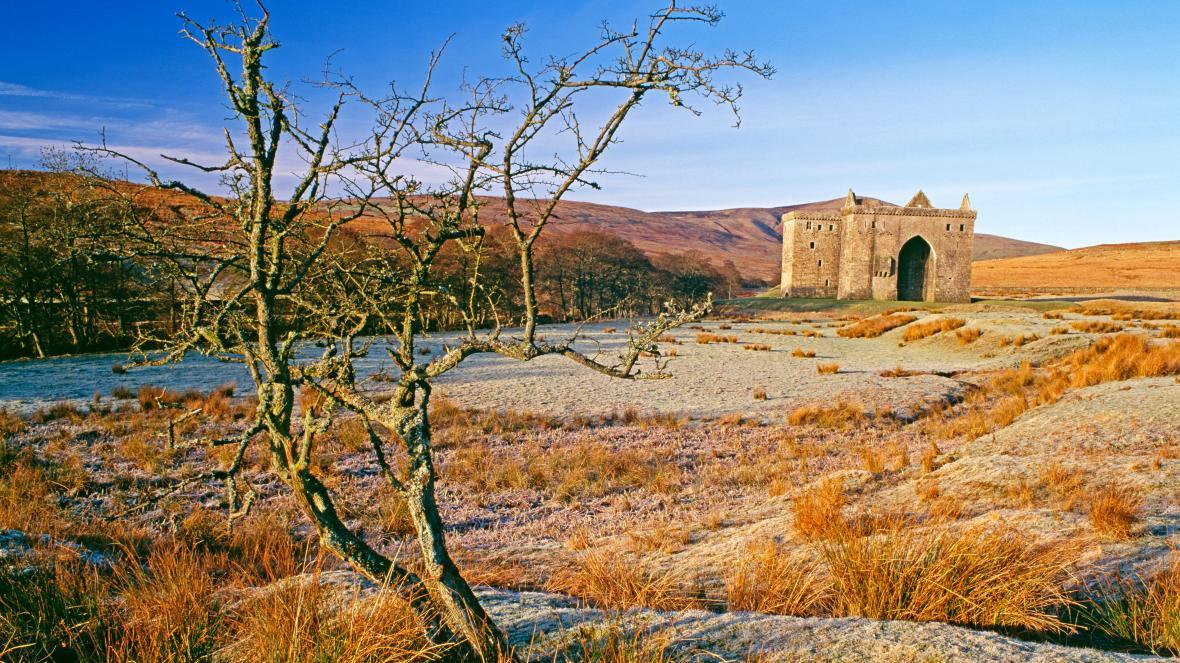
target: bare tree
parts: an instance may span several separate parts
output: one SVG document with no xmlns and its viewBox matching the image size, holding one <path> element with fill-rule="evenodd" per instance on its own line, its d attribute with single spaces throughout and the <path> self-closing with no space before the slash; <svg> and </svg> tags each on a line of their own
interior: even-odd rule
<svg viewBox="0 0 1180 663">
<path fill-rule="evenodd" d="M 221 198 L 179 181 L 165 180 L 149 165 L 102 147 L 92 149 L 125 158 L 141 167 L 155 186 L 173 193 L 138 211 L 126 231 L 142 255 L 154 256 L 172 269 L 188 292 L 184 326 L 175 336 L 152 340 L 166 347 L 169 362 L 193 350 L 246 363 L 258 396 L 257 419 L 241 436 L 209 442 L 237 447 L 231 466 L 213 472 L 226 483 L 232 520 L 247 509 L 254 495 L 240 478 L 241 460 L 252 443 L 265 445 L 273 471 L 289 486 L 326 547 L 368 577 L 397 587 L 415 609 L 431 639 L 450 644 L 456 660 L 499 660 L 513 657 L 505 637 L 488 617 L 449 554 L 436 501 L 429 404 L 434 381 L 474 355 L 493 353 L 519 362 L 554 354 L 621 380 L 666 376 L 655 340 L 668 330 L 704 315 L 711 302 L 671 307 L 653 319 L 631 326 L 627 347 L 615 358 L 584 350 L 577 333 L 553 342 L 540 335 L 533 251 L 560 200 L 574 188 L 596 185 L 597 165 L 629 114 L 653 93 L 695 113 L 692 101 L 711 101 L 735 111 L 741 89 L 722 84 L 715 76 L 736 69 L 768 77 L 773 71 L 748 53 L 715 56 L 663 44 L 665 32 L 678 23 L 716 24 L 722 14 L 711 7 L 681 7 L 674 3 L 651 16 L 646 26 L 619 30 L 603 25 L 600 39 L 579 54 L 533 64 L 525 54 L 522 25 L 504 33 L 504 54 L 513 74 L 466 83 L 457 102 L 433 94 L 430 81 L 441 54 L 431 56 L 425 83 L 413 94 L 393 88 L 386 96 L 369 96 L 345 79 L 329 84 L 337 99 L 318 127 L 308 127 L 287 90 L 268 79 L 262 58 L 275 47 L 265 11 L 231 25 L 202 25 L 182 15 L 184 34 L 211 56 L 238 126 L 225 132 L 227 161 L 201 165 L 179 157 L 171 161 L 221 176 L 232 195 Z M 359 417 L 370 437 L 373 461 L 408 507 L 417 531 L 422 570 L 419 575 L 381 554 L 342 521 L 313 461 L 319 440 L 343 414 Z M 501 194 L 518 268 L 521 317 L 504 320 L 494 291 L 484 286 L 480 270 L 484 229 L 480 222 L 481 196 Z M 354 362 L 375 349 L 373 334 L 388 334 L 385 350 L 398 371 L 391 398 L 378 398 L 360 384 Z M 446 307 L 462 322 L 463 330 L 442 353 L 425 357 L 416 353 L 425 309 Z M 336 142 L 335 126 L 345 101 L 373 113 L 372 135 L 351 145 Z M 465 252 L 463 287 L 450 288 L 441 283 L 434 265 L 446 246 Z M 306 165 L 284 200 L 275 194 L 279 151 L 295 152 Z M 595 120 L 583 119 L 581 99 L 592 93 L 616 96 L 615 104 Z M 366 237 L 347 231 L 361 217 L 382 227 Z M 413 173 L 425 165 L 448 174 L 428 182 Z M 394 467 L 392 443 L 404 449 L 405 468 Z M 324 351 L 307 357 L 312 341 Z M 297 390 L 310 396 L 297 407 Z"/>
</svg>

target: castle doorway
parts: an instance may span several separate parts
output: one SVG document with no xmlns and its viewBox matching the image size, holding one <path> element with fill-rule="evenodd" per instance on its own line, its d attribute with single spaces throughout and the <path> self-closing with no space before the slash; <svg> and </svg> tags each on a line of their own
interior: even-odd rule
<svg viewBox="0 0 1180 663">
<path fill-rule="evenodd" d="M 928 273 L 932 271 L 930 267 L 930 258 L 932 251 L 928 242 L 919 236 L 915 236 L 905 243 L 901 249 L 898 259 L 898 300 L 923 301 L 928 298 L 927 279 Z"/>
</svg>

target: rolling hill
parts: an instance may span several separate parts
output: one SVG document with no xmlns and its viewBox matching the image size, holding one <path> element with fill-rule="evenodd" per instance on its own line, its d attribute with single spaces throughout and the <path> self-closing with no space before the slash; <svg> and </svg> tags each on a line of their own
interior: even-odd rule
<svg viewBox="0 0 1180 663">
<path fill-rule="evenodd" d="M 717 266 L 731 259 L 744 277 L 774 283 L 779 280 L 781 243 L 781 216 L 793 210 L 812 209 L 840 209 L 846 200 L 842 197 L 829 200 L 765 208 L 739 208 L 703 211 L 646 212 L 632 208 L 566 200 L 558 206 L 555 218 L 546 232 L 549 236 L 585 231 L 607 232 L 630 241 L 646 254 L 652 256 L 698 251 Z M 992 235 L 977 233 L 975 239 L 976 260 L 1028 255 L 1062 250 L 1057 247 Z M 67 187 L 69 180 L 63 176 L 39 171 L 0 170 L 0 192 L 17 187 Z M 482 198 L 481 221 L 489 226 L 504 222 L 505 210 L 503 200 L 497 197 Z M 356 220 L 353 225 L 361 232 L 380 233 L 384 223 L 373 215 Z M 177 198 L 177 204 L 184 204 L 177 193 L 160 193 L 167 198 Z M 885 205 L 891 204 L 872 198 L 865 199 Z"/>
<path fill-rule="evenodd" d="M 977 289 L 1020 288 L 1030 290 L 1053 290 L 1068 291 L 1088 289 L 1180 289 L 1180 241 L 1108 244 L 1043 254 L 974 262 L 972 286 Z"/>
<path fill-rule="evenodd" d="M 774 283 L 779 280 L 781 243 L 781 216 L 789 211 L 805 209 L 840 209 L 846 200 L 842 197 L 830 200 L 766 208 L 739 208 L 703 211 L 647 212 L 630 208 L 583 202 L 566 201 L 559 205 L 555 218 L 547 230 L 552 235 L 590 230 L 605 231 L 628 240 L 649 256 L 698 250 L 719 266 L 724 260 L 732 260 L 745 277 Z M 975 239 L 976 259 L 998 258 L 1061 251 L 1060 247 L 1034 243 L 977 232 Z M 487 198 L 480 217 L 492 224 L 503 220 L 505 212 L 500 198 Z"/>
</svg>

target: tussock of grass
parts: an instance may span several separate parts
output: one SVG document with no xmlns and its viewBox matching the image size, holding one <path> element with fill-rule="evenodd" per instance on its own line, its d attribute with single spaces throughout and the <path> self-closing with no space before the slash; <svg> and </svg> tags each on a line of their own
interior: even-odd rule
<svg viewBox="0 0 1180 663">
<path fill-rule="evenodd" d="M 796 348 L 790 353 L 792 357 L 803 358 L 813 358 L 817 355 L 815 350 L 807 350 L 800 348 Z"/>
<path fill-rule="evenodd" d="M 1131 538 L 1134 527 L 1138 521 L 1138 510 L 1142 502 L 1136 492 L 1127 488 L 1115 486 L 1105 486 L 1093 492 L 1090 499 L 1088 513 L 1095 531 L 1112 538 L 1123 540 Z"/>
<path fill-rule="evenodd" d="M 871 338 L 878 337 L 888 331 L 908 324 L 917 320 L 916 316 L 900 314 L 888 314 L 863 319 L 852 324 L 841 328 L 836 332 L 839 336 L 847 338 Z"/>
<path fill-rule="evenodd" d="M 549 590 L 585 599 L 597 606 L 609 609 L 628 609 L 636 607 L 647 607 L 659 610 L 680 610 L 695 606 L 697 602 L 690 598 L 684 588 L 686 579 L 674 573 L 668 574 L 651 573 L 640 568 L 633 560 L 602 550 L 591 550 L 579 556 L 570 564 L 562 568 L 547 581 L 546 586 Z"/>
<path fill-rule="evenodd" d="M 800 494 L 795 500 L 793 506 L 794 521 L 793 526 L 796 533 L 805 540 L 811 541 L 843 538 L 848 535 L 851 526 L 842 513 L 847 502 L 841 480 L 831 478 L 822 481 Z"/>
<path fill-rule="evenodd" d="M 1075 330 L 1080 332 L 1097 333 L 1112 333 L 1122 331 L 1124 326 L 1113 322 L 1101 321 L 1088 321 L 1075 321 L 1071 323 L 1071 327 Z"/>
<path fill-rule="evenodd" d="M 1163 655 L 1180 655 L 1180 558 L 1174 557 L 1164 569 L 1145 578 L 1135 575 L 1118 577 L 1099 584 L 1097 594 L 1081 605 L 1079 623 L 1102 635 L 1134 643 L 1156 654 Z"/>
<path fill-rule="evenodd" d="M 743 345 L 743 350 L 760 351 L 771 351 L 771 346 L 764 344 L 747 344 Z"/>
<path fill-rule="evenodd" d="M 840 367 L 838 363 L 830 362 L 832 363 L 819 363 L 816 365 L 816 369 L 819 374 L 838 374 Z"/>
<path fill-rule="evenodd" d="M 795 425 L 811 425 L 830 429 L 845 430 L 867 423 L 869 416 L 863 405 L 849 400 L 842 400 L 832 405 L 820 403 L 813 403 L 801 406 L 788 414 L 788 423 Z"/>
<path fill-rule="evenodd" d="M 756 327 L 750 330 L 752 333 L 758 333 L 774 335 L 793 336 L 798 335 L 798 331 L 790 329 L 776 329 L 770 328 Z"/>
<path fill-rule="evenodd" d="M 760 540 L 750 544 L 743 555 L 739 557 L 726 583 L 728 609 L 794 616 L 806 616 L 821 615 L 831 611 L 831 579 L 817 559 L 796 559 L 781 545 L 772 540 Z"/>
<path fill-rule="evenodd" d="M 973 343 L 981 337 L 983 333 L 981 329 L 977 328 L 968 328 L 966 329 L 961 329 L 956 332 L 956 338 L 960 345 L 967 345 Z"/>
<path fill-rule="evenodd" d="M 695 338 L 698 344 L 731 343 L 738 343 L 740 339 L 735 335 L 720 335 L 704 332 L 697 334 Z"/>
<path fill-rule="evenodd" d="M 910 342 L 923 339 L 934 335 L 940 333 L 957 329 L 965 325 L 966 321 L 960 318 L 942 318 L 934 320 L 926 321 L 911 325 L 907 327 L 903 335 L 904 342 Z"/>
<path fill-rule="evenodd" d="M 1062 588 L 1076 555 L 1068 546 L 1032 544 L 1015 531 L 1004 529 L 931 530 L 925 531 L 898 528 L 878 535 L 840 538 L 825 545 L 822 552 L 833 580 L 836 613 L 879 619 L 934 621 L 988 627 L 1016 627 L 1039 631 L 1060 632 L 1068 630 L 1055 611 L 1070 601 Z"/>
</svg>

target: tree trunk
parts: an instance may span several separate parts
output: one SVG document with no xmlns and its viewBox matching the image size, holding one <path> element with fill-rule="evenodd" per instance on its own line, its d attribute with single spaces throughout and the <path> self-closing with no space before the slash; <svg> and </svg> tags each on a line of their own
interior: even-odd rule
<svg viewBox="0 0 1180 663">
<path fill-rule="evenodd" d="M 479 661 L 490 663 L 516 660 L 504 634 L 485 611 L 448 553 L 442 521 L 438 511 L 434 489 L 434 476 L 429 443 L 428 388 L 423 388 L 416 415 L 404 419 L 398 431 L 405 443 L 410 459 L 410 471 L 405 488 L 408 510 L 415 526 L 422 556 L 424 570 L 423 581 L 450 628 L 471 644 Z"/>
</svg>

